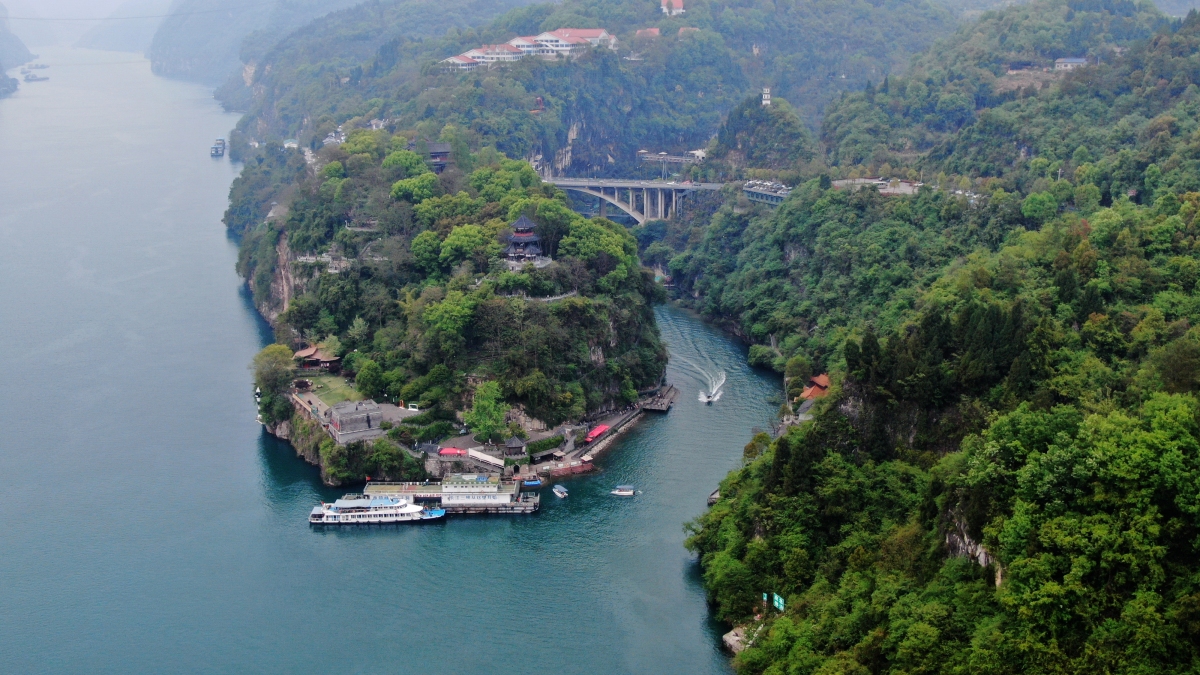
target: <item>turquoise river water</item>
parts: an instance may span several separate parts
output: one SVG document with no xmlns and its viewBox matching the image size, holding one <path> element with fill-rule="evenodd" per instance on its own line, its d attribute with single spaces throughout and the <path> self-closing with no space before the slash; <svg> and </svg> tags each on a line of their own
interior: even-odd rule
<svg viewBox="0 0 1200 675">
<path fill-rule="evenodd" d="M 269 335 L 235 275 L 236 246 L 219 222 L 237 166 L 207 157 L 208 145 L 236 124 L 201 87 L 153 77 L 146 62 L 131 55 L 65 50 L 43 54 L 51 81 L 27 84 L 0 105 L 0 407 L 6 417 L 0 440 L 0 672 L 508 673 L 728 673 L 728 661 L 718 648 L 721 626 L 710 619 L 694 558 L 683 547 L 683 524 L 703 512 L 707 495 L 737 462 L 753 428 L 769 425 L 779 382 L 747 367 L 743 347 L 677 308 L 659 308 L 657 317 L 672 354 L 668 375 L 684 391 L 670 415 L 645 419 L 601 459 L 602 473 L 569 481 L 569 499 L 547 498 L 538 515 L 450 520 L 430 526 L 316 532 L 305 521 L 312 504 L 341 494 L 320 486 L 316 471 L 256 425 L 248 362 Z M 702 385 L 722 370 L 728 377 L 722 398 L 711 407 L 696 400 Z M 606 494 L 616 483 L 634 483 L 644 493 L 630 500 Z"/>
</svg>

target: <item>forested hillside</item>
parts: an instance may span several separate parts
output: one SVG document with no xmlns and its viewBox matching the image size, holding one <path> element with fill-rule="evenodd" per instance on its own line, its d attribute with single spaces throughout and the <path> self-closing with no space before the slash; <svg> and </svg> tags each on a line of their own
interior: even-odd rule
<svg viewBox="0 0 1200 675">
<path fill-rule="evenodd" d="M 1050 92 L 1067 73 L 1053 70 L 1056 58 L 1083 57 L 1094 63 L 1109 64 L 1124 46 L 1146 39 L 1169 22 L 1147 1 L 1074 0 L 1053 2 L 1036 2 L 985 15 L 916 59 L 910 72 L 903 77 L 890 77 L 860 93 L 847 96 L 829 109 L 821 133 L 831 165 L 919 165 L 922 154 L 965 127 L 989 121 L 983 110 L 1019 106 L 1040 91 Z M 974 173 L 991 173 L 992 167 L 974 167 Z"/>
<path fill-rule="evenodd" d="M 286 214 L 250 228 L 243 239 L 239 270 L 251 283 L 256 302 L 269 316 L 287 306 L 276 320 L 276 338 L 292 347 L 315 343 L 344 358 L 344 370 L 358 375 L 359 389 L 365 396 L 419 402 L 435 420 L 469 406 L 468 377 L 495 382 L 505 400 L 554 425 L 604 406 L 633 402 L 639 389 L 655 386 L 662 374 L 666 356 L 649 305 L 661 293 L 636 258 L 637 241 L 622 227 L 604 219 L 586 220 L 566 207 L 564 194 L 541 181 L 527 163 L 506 159 L 494 151 L 463 155 L 440 175 L 433 173 L 404 136 L 359 130 L 342 145 L 321 151 L 314 171 L 305 171 Z M 543 252 L 553 257 L 553 263 L 509 266 L 503 255 L 512 223 L 523 216 L 535 221 Z M 291 417 L 290 402 L 265 400 L 267 420 Z M 440 426 L 418 433 L 418 440 L 436 439 L 449 431 Z M 331 262 L 303 256 L 331 255 L 345 267 L 330 273 Z"/>
<path fill-rule="evenodd" d="M 1124 195 L 1139 203 L 1153 204 L 1160 194 L 1200 189 L 1198 168 L 1190 154 L 1191 133 L 1196 127 L 1195 86 L 1190 83 L 1199 48 L 1193 23 L 1185 23 L 1151 40 L 1129 42 L 1123 58 L 1060 75 L 1041 89 L 986 107 L 970 95 L 963 124 L 931 131 L 932 114 L 920 121 L 898 92 L 912 91 L 932 101 L 927 83 L 889 78 L 872 93 L 847 96 L 827 118 L 824 131 L 827 166 L 798 157 L 784 161 L 759 159 L 746 165 L 798 179 L 824 170 L 836 177 L 865 175 L 924 178 L 944 191 L 907 199 L 871 199 L 864 195 L 801 189 L 778 211 L 752 211 L 730 202 L 698 231 L 686 220 L 663 232 L 663 241 L 678 254 L 668 264 L 683 292 L 695 296 L 699 309 L 760 342 L 788 340 L 800 348 L 791 328 L 821 326 L 802 355 L 817 360 L 838 346 L 840 338 L 830 333 L 859 320 L 899 315 L 888 304 L 912 305 L 912 292 L 951 261 L 984 246 L 994 251 L 1014 229 L 1033 226 L 1062 207 L 1088 214 Z M 1067 3 L 1052 0 L 1014 8 L 984 18 L 979 27 L 937 45 L 930 53 L 961 53 L 954 86 L 980 85 L 991 74 L 984 66 L 1004 61 L 990 45 L 1002 41 L 986 31 L 1002 31 L 1005 44 L 1026 44 L 1048 36 L 1037 16 L 1067 16 Z M 735 172 L 722 159 L 733 144 L 741 143 L 743 155 L 780 150 L 773 140 L 783 135 L 779 123 L 751 125 L 732 114 L 713 149 L 716 160 L 701 171 L 710 179 Z M 1080 11 L 1059 32 L 1078 36 L 1098 26 L 1111 26 L 1123 14 L 1102 12 L 1095 18 Z M 908 132 L 932 135 L 902 152 L 880 149 Z M 883 111 L 896 111 L 897 125 L 871 123 Z M 816 146 L 799 136 L 792 147 L 803 155 Z M 968 207 L 949 197 L 949 190 L 964 193 Z M 874 157 L 845 150 L 870 148 L 876 146 Z M 771 116 L 786 120 L 786 107 Z M 1148 13 L 1141 23 L 1161 22 Z M 792 357 L 790 347 L 774 358 Z M 937 61 L 926 54 L 917 63 Z"/>
<path fill-rule="evenodd" d="M 706 313 L 749 335 L 757 362 L 788 372 L 794 397 L 810 372 L 830 371 L 835 385 L 810 411 L 814 419 L 775 439 L 762 434 L 745 447 L 745 464 L 721 485 L 721 501 L 693 525 L 689 545 L 700 554 L 707 586 L 720 617 L 746 626 L 751 646 L 734 660 L 740 673 L 961 673 L 1191 672 L 1200 660 L 1200 577 L 1197 573 L 1200 488 L 1200 295 L 1196 287 L 1197 167 L 1193 165 L 1200 17 L 1168 25 L 1123 6 L 1087 21 L 1090 33 L 1069 25 L 1085 11 L 1044 2 L 985 17 L 957 60 L 958 78 L 890 81 L 839 106 L 843 119 L 827 118 L 827 131 L 882 111 L 894 116 L 888 126 L 859 127 L 863 139 L 885 140 L 897 130 L 931 135 L 908 156 L 841 158 L 829 171 L 923 171 L 933 182 L 910 197 L 835 189 L 828 176 L 810 179 L 773 213 L 731 201 L 682 249 L 679 225 L 663 238 L 681 250 L 669 263 L 684 294 L 696 297 Z M 897 92 L 985 84 L 1005 30 L 1005 44 L 1030 33 L 1029 18 L 1062 10 L 1068 35 L 1111 36 L 1120 16 L 1130 31 L 1158 31 L 1093 64 L 1008 100 L 974 98 L 970 118 L 951 128 L 907 111 Z M 951 40 L 917 61 L 930 64 L 955 51 Z M 785 597 L 784 612 L 763 607 L 763 592 Z M 1012 52 L 1058 57 L 1046 47 Z"/>
<path fill-rule="evenodd" d="M 448 121 L 462 128 L 476 145 L 493 145 L 512 157 L 542 156 L 563 172 L 626 170 L 641 147 L 680 151 L 704 146 L 720 125 L 722 116 L 749 92 L 769 85 L 793 102 L 809 125 L 819 120 L 826 102 L 904 67 L 911 55 L 953 29 L 953 19 L 940 7 L 921 0 L 892 0 L 882 3 L 852 2 L 782 3 L 767 7 L 745 1 L 715 5 L 703 0 L 689 3 L 685 14 L 668 18 L 654 0 L 615 0 L 611 2 L 568 1 L 560 5 L 539 5 L 518 9 L 478 29 L 414 31 L 402 18 L 409 11 L 407 2 L 370 4 L 330 17 L 290 36 L 256 64 L 251 112 L 240 130 L 257 141 L 291 136 L 318 145 L 331 128 L 360 116 L 388 117 L 433 138 Z M 432 64 L 473 47 L 562 27 L 605 27 L 621 39 L 616 53 L 600 50 L 567 64 L 530 59 L 486 72 L 448 73 Z M 636 38 L 636 30 L 657 27 L 661 36 Z M 222 95 L 241 100 L 234 87 Z M 545 108 L 535 110 L 540 96 Z"/>
</svg>

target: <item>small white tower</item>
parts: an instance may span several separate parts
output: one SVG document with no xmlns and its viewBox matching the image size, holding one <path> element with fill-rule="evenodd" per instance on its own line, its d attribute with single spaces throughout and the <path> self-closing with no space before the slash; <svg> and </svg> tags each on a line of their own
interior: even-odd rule
<svg viewBox="0 0 1200 675">
<path fill-rule="evenodd" d="M 771 97 L 770 88 L 763 88 L 762 93 L 762 106 L 767 107 L 771 106 Z"/>
</svg>

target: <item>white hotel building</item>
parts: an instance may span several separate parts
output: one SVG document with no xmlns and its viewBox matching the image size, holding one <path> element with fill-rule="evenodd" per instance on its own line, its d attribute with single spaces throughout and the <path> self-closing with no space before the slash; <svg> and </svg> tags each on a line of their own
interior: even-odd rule
<svg viewBox="0 0 1200 675">
<path fill-rule="evenodd" d="M 467 51 L 460 55 L 445 59 L 440 63 L 451 69 L 466 71 L 472 70 L 482 65 L 490 66 L 494 64 L 515 61 L 527 56 L 538 56 L 542 58 L 556 58 L 561 55 L 568 57 L 574 56 L 587 47 L 605 47 L 616 50 L 617 38 L 603 29 L 584 29 L 564 28 L 532 36 L 524 36 L 515 38 L 502 45 L 486 45 Z"/>
</svg>

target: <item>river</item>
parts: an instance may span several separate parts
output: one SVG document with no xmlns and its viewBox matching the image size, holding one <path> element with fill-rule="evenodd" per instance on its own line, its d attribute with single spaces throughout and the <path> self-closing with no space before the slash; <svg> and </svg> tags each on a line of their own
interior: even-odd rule
<svg viewBox="0 0 1200 675">
<path fill-rule="evenodd" d="M 744 347 L 680 309 L 661 307 L 656 313 L 672 356 L 667 377 L 684 390 L 670 415 L 645 418 L 601 459 L 602 473 L 569 481 L 569 499 L 549 496 L 536 516 L 457 519 L 422 527 L 315 532 L 304 520 L 313 503 L 341 494 L 321 487 L 316 471 L 256 425 L 248 362 L 269 336 L 234 271 L 237 250 L 219 222 L 237 166 L 208 158 L 207 147 L 235 124 L 202 87 L 153 77 L 145 60 L 125 54 L 63 50 L 43 52 L 51 81 L 27 84 L 0 105 L 0 336 L 5 358 L 0 397 L 5 419 L 0 446 L 0 669 L 9 672 L 106 672 L 689 673 L 728 673 L 728 661 L 718 648 L 721 627 L 710 619 L 694 558 L 682 548 L 683 524 L 704 511 L 706 496 L 737 462 L 753 428 L 769 425 L 779 380 L 747 367 Z M 696 394 L 717 370 L 728 373 L 721 400 L 707 407 Z M 627 500 L 606 494 L 616 483 L 633 483 L 644 493 Z"/>
</svg>

